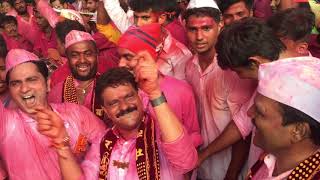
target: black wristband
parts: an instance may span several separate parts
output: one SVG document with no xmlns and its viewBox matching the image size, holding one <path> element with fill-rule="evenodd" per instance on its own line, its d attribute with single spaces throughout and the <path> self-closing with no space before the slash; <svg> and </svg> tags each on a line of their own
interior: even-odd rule
<svg viewBox="0 0 320 180">
<path fill-rule="evenodd" d="M 166 102 L 167 102 L 165 95 L 162 93 L 161 92 L 161 96 L 155 99 L 151 100 L 150 100 L 152 107 L 154 107 L 158 106 L 163 103 Z"/>
</svg>

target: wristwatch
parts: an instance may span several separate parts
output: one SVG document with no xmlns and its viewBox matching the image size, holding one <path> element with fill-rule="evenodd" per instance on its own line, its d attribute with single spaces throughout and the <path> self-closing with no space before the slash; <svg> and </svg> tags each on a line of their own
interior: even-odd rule
<svg viewBox="0 0 320 180">
<path fill-rule="evenodd" d="M 163 103 L 167 102 L 165 95 L 162 93 L 164 92 L 162 92 L 160 97 L 156 98 L 157 99 L 150 100 L 152 107 L 155 107 L 161 105 Z"/>
</svg>

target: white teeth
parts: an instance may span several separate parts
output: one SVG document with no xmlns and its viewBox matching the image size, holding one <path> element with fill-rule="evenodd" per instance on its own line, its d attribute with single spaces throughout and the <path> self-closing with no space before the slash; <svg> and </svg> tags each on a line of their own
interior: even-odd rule
<svg viewBox="0 0 320 180">
<path fill-rule="evenodd" d="M 23 99 L 28 99 L 34 96 L 30 95 L 28 96 L 23 96 Z"/>
</svg>

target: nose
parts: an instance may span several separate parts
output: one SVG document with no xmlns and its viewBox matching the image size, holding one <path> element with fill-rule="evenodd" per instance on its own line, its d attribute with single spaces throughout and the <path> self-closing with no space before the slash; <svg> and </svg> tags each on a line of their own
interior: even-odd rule
<svg viewBox="0 0 320 180">
<path fill-rule="evenodd" d="M 128 68 L 127 62 L 124 57 L 121 57 L 119 61 L 119 65 L 118 63 L 119 67 L 124 67 Z"/>
<path fill-rule="evenodd" d="M 29 90 L 30 89 L 27 83 L 22 82 L 20 88 L 21 93 L 27 93 Z"/>
<path fill-rule="evenodd" d="M 200 41 L 203 39 L 203 34 L 201 30 L 198 30 L 196 33 L 196 38 L 199 42 Z"/>
<path fill-rule="evenodd" d="M 121 100 L 123 101 L 120 101 L 119 107 L 121 110 L 125 110 L 128 109 L 129 105 L 128 104 L 125 100 Z"/>
</svg>

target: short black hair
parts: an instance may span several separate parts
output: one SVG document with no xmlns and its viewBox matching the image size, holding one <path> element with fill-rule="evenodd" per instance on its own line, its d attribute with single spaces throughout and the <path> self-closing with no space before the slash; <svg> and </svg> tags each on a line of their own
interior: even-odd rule
<svg viewBox="0 0 320 180">
<path fill-rule="evenodd" d="M 284 126 L 296 123 L 299 123 L 304 122 L 308 124 L 310 128 L 311 132 L 311 138 L 314 144 L 316 145 L 320 145 L 320 123 L 313 118 L 301 111 L 289 106 L 279 102 L 283 119 L 282 125 Z"/>
<path fill-rule="evenodd" d="M 11 23 L 15 23 L 13 24 L 17 25 L 17 21 L 15 17 L 13 16 L 8 16 L 10 15 L 6 16 L 8 15 L 4 16 L 1 18 L 1 20 L 0 25 L 3 29 L 5 25 Z"/>
<path fill-rule="evenodd" d="M 128 3 L 130 8 L 134 11 L 139 12 L 144 12 L 150 10 L 153 12 L 172 12 L 177 11 L 178 7 L 178 5 L 176 1 L 174 0 L 130 0 Z"/>
<path fill-rule="evenodd" d="M 310 35 L 312 30 L 315 25 L 315 16 L 313 12 L 305 8 L 290 8 L 292 9 L 287 9 L 283 11 L 280 11 L 271 16 L 268 20 L 267 23 L 273 30 L 275 34 L 279 37 L 285 37 L 290 39 L 294 41 L 308 41 Z"/>
<path fill-rule="evenodd" d="M 62 5 L 65 3 L 65 0 L 58 0 Z M 56 1 L 56 0 L 50 0 L 50 4 Z"/>
<path fill-rule="evenodd" d="M 82 24 L 77 21 L 73 20 L 65 19 L 64 21 L 60 22 L 57 23 L 55 29 L 57 36 L 58 39 L 64 44 L 65 44 L 65 38 L 70 31 L 75 30 L 82 31 L 86 32 L 85 28 Z"/>
<path fill-rule="evenodd" d="M 243 2 L 244 2 L 245 5 L 248 10 L 252 10 L 253 4 L 253 0 L 223 0 L 223 1 L 219 3 L 219 8 L 223 14 L 230 6 L 231 6 L 236 3 Z"/>
<path fill-rule="evenodd" d="M 249 58 L 253 56 L 260 56 L 267 59 L 271 61 L 277 60 L 281 51 L 285 49 L 285 47 L 278 37 L 276 37 L 270 27 L 269 27 L 262 21 L 255 18 L 249 17 L 250 18 L 245 18 L 230 25 L 225 27 L 219 35 L 215 48 L 217 53 L 218 65 L 223 69 L 229 69 L 240 67 L 247 67 L 251 64 Z"/>
<path fill-rule="evenodd" d="M 134 75 L 127 69 L 122 67 L 118 67 L 110 69 L 99 77 L 96 84 L 96 88 L 95 93 L 98 98 L 101 102 L 98 103 L 103 104 L 103 102 L 102 97 L 101 97 L 104 90 L 109 87 L 113 87 L 114 88 L 119 86 L 120 85 L 126 85 L 130 84 L 137 92 L 138 90 L 138 84 L 136 83 Z"/>
<path fill-rule="evenodd" d="M 184 14 L 183 16 L 186 21 L 188 21 L 188 19 L 190 16 L 203 17 L 207 16 L 213 18 L 217 23 L 221 21 L 221 13 L 218 9 L 209 7 L 203 7 L 201 8 L 195 8 L 187 9 Z"/>
<path fill-rule="evenodd" d="M 0 33 L 0 58 L 5 58 L 7 56 L 7 52 L 8 52 L 6 43 L 4 39 Z"/>
<path fill-rule="evenodd" d="M 49 72 L 49 71 L 45 62 L 41 60 L 36 60 L 38 61 L 30 60 L 32 61 L 27 61 L 23 63 L 27 63 L 29 62 L 34 64 L 35 66 L 36 64 L 37 69 L 45 79 L 46 80 L 48 80 Z M 11 79 L 9 79 L 11 71 L 13 70 L 11 69 L 7 72 L 6 77 L 6 82 L 8 86 L 9 84 L 9 80 Z"/>
</svg>

